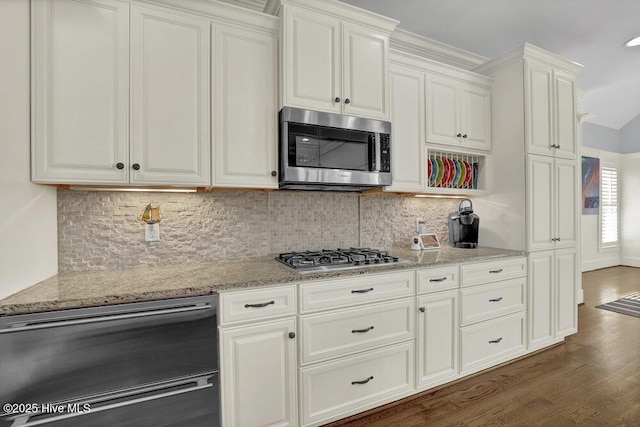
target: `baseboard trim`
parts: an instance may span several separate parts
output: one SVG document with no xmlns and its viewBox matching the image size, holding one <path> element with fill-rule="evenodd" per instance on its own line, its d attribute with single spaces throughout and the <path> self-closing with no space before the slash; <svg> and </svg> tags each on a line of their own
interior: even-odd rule
<svg viewBox="0 0 640 427">
<path fill-rule="evenodd" d="M 621 263 L 620 257 L 613 257 L 611 258 L 601 259 L 589 261 L 583 261 L 581 264 L 581 268 L 582 272 L 596 270 L 620 265 Z M 640 258 L 638 258 L 637 261 L 640 266 Z"/>
<path fill-rule="evenodd" d="M 636 267 L 640 267 L 640 258 L 630 257 L 624 257 L 623 256 L 621 265 L 625 266 Z"/>
</svg>

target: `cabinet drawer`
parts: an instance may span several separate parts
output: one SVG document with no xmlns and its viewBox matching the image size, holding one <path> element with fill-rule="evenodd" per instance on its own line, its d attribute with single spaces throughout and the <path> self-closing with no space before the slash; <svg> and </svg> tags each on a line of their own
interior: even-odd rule
<svg viewBox="0 0 640 427">
<path fill-rule="evenodd" d="M 322 309 L 338 308 L 366 302 L 372 302 L 407 296 L 413 296 L 415 291 L 415 271 L 411 270 L 397 273 L 368 275 L 363 277 L 356 277 L 327 281 L 307 283 L 300 285 L 301 299 L 301 312 L 307 312 Z"/>
<path fill-rule="evenodd" d="M 225 292 L 220 294 L 220 305 L 221 309 L 220 324 L 224 325 L 236 322 L 268 318 L 277 316 L 288 315 L 293 315 L 297 314 L 296 286 L 272 287 L 255 290 L 232 292 Z"/>
<path fill-rule="evenodd" d="M 459 284 L 459 267 L 456 265 L 430 269 L 420 270 L 417 271 L 418 287 L 418 294 L 453 289 L 457 288 Z"/>
<path fill-rule="evenodd" d="M 318 425 L 388 402 L 394 397 L 411 392 L 414 388 L 414 348 L 413 341 L 356 356 L 301 369 L 302 425 Z"/>
<path fill-rule="evenodd" d="M 415 304 L 413 298 L 388 303 L 370 304 L 362 308 L 354 308 L 336 311 L 326 314 L 309 315 L 301 317 L 302 364 L 313 362 L 347 354 L 409 339 L 414 338 L 415 312 Z"/>
<path fill-rule="evenodd" d="M 465 375 L 497 364 L 517 356 L 525 350 L 525 312 L 520 312 L 515 314 L 461 328 L 461 358 L 462 362 L 461 373 Z"/>
<path fill-rule="evenodd" d="M 527 272 L 527 265 L 526 258 L 510 258 L 480 263 L 462 265 L 460 269 L 461 279 L 461 287 L 469 286 L 503 280 L 526 276 Z"/>
<path fill-rule="evenodd" d="M 461 324 L 462 326 L 526 309 L 526 277 L 479 286 L 463 288 L 461 292 Z"/>
</svg>

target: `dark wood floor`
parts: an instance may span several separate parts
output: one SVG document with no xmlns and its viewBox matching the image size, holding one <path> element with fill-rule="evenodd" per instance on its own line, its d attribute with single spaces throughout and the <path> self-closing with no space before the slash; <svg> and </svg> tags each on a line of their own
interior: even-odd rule
<svg viewBox="0 0 640 427">
<path fill-rule="evenodd" d="M 565 343 L 516 362 L 482 374 L 358 419 L 339 422 L 332 425 L 377 427 L 398 426 L 474 426 L 497 425 L 522 426 L 640 426 L 640 318 L 633 317 L 595 308 L 598 304 L 616 299 L 620 296 L 640 289 L 640 269 L 625 267 L 612 267 L 583 274 L 584 304 L 579 307 L 579 332 L 567 338 Z"/>
</svg>

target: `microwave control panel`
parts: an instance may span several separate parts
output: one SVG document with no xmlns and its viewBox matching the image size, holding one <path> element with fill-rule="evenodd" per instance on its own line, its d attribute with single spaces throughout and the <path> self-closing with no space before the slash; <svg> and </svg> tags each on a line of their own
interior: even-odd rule
<svg viewBox="0 0 640 427">
<path fill-rule="evenodd" d="M 391 165 L 390 142 L 390 134 L 380 134 L 380 163 L 381 161 L 380 168 L 380 172 L 390 172 Z"/>
</svg>

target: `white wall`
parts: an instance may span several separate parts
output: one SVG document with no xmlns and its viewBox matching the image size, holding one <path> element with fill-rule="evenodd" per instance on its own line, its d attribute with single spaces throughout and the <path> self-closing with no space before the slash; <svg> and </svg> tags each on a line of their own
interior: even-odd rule
<svg viewBox="0 0 640 427">
<path fill-rule="evenodd" d="M 30 182 L 30 154 L 29 51 L 29 0 L 1 0 L 0 5 L 0 53 L 2 57 L 0 68 L 0 299 L 32 285 L 57 273 L 57 220 L 56 189 L 48 187 L 35 185 Z"/>
<path fill-rule="evenodd" d="M 621 264 L 622 250 L 620 247 L 615 249 L 608 248 L 604 249 L 599 249 L 599 237 L 600 215 L 582 215 L 581 220 L 581 262 L 582 272 L 619 265 Z M 624 155 L 617 153 L 583 147 L 582 152 L 582 156 L 594 157 L 599 158 L 601 163 L 604 162 L 615 163 L 619 170 L 620 181 L 622 181 L 622 172 Z M 625 234 L 621 230 L 621 237 Z M 620 207 L 624 207 L 623 202 Z"/>
<path fill-rule="evenodd" d="M 622 261 L 623 265 L 627 265 L 636 267 L 640 267 L 640 221 L 638 215 L 640 211 L 640 153 L 626 154 L 623 157 L 623 169 L 621 190 L 622 224 L 621 233 L 623 246 Z"/>
</svg>

